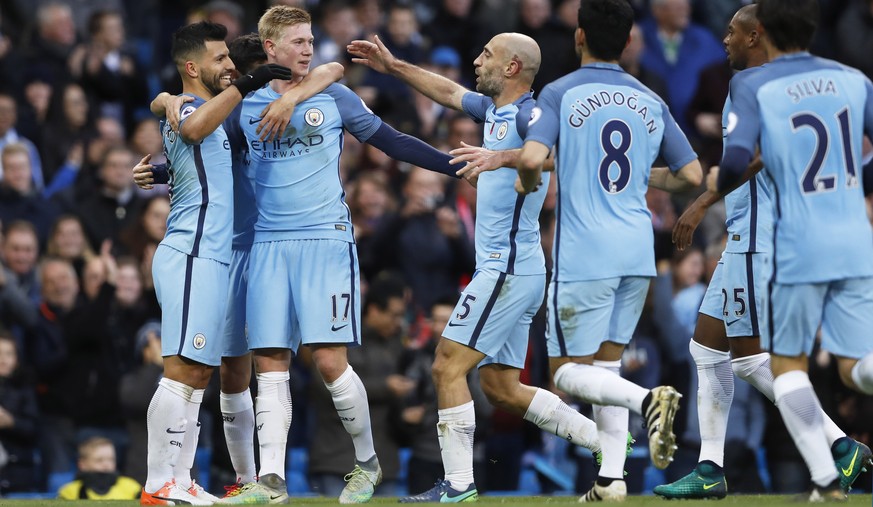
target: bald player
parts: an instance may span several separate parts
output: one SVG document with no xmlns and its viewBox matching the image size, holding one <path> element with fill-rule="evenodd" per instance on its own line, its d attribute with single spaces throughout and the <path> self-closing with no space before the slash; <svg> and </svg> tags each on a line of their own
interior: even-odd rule
<svg viewBox="0 0 873 507">
<path fill-rule="evenodd" d="M 439 415 L 438 430 L 445 475 L 431 490 L 400 500 L 405 503 L 473 501 L 478 495 L 473 476 L 473 436 L 475 428 L 474 406 L 465 376 L 478 365 L 483 390 L 492 404 L 523 417 L 544 429 L 592 450 L 599 450 L 596 424 L 569 407 L 551 392 L 522 384 L 519 376 L 525 360 L 530 322 L 544 300 L 546 268 L 540 241 L 538 217 L 545 198 L 545 191 L 520 196 L 514 191 L 516 158 L 523 142 L 535 103 L 530 90 L 541 61 L 539 46 L 531 37 L 516 33 L 502 33 L 491 39 L 474 62 L 477 94 L 451 81 L 394 57 L 376 36 L 373 42 L 355 40 L 347 47 L 355 62 L 399 78 L 442 105 L 463 112 L 484 125 L 484 144 L 497 157 L 505 157 L 502 168 L 479 175 L 475 234 L 477 265 L 473 279 L 461 295 L 438 345 L 432 371 L 437 391 Z M 542 176 L 547 185 L 549 174 Z"/>
</svg>

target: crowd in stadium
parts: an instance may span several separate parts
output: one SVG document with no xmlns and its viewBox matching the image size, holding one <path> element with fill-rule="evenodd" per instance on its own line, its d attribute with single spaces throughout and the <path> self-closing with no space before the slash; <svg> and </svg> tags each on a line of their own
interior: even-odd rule
<svg viewBox="0 0 873 507">
<path fill-rule="evenodd" d="M 425 97 L 398 79 L 354 63 L 345 48 L 352 40 L 379 37 L 394 55 L 475 90 L 474 61 L 494 34 L 513 31 L 528 35 L 539 44 L 544 59 L 533 85 L 535 95 L 547 84 L 580 67 L 573 43 L 579 0 L 277 0 L 272 2 L 119 0 L 7 1 L 0 11 L 0 312 L 0 494 L 49 492 L 76 474 L 79 445 L 97 436 L 114 443 L 118 473 L 146 483 L 146 413 L 162 373 L 160 312 L 151 263 L 167 228 L 170 201 L 166 184 L 144 191 L 134 183 L 132 168 L 147 154 L 154 165 L 166 161 L 159 121 L 148 109 L 158 92 L 181 93 L 181 82 L 170 57 L 170 38 L 178 27 L 205 19 L 227 27 L 227 42 L 256 29 L 259 16 L 273 4 L 303 6 L 312 14 L 315 45 L 312 66 L 335 61 L 346 67 L 342 81 L 388 124 L 445 152 L 466 145 L 482 146 L 482 124 Z M 428 489 L 442 475 L 437 425 L 436 391 L 430 372 L 437 342 L 475 268 L 476 189 L 464 179 L 454 179 L 396 160 L 346 134 L 340 164 L 360 266 L 362 347 L 348 349 L 348 359 L 368 392 L 373 436 L 384 476 L 378 494 L 394 496 Z M 645 472 L 647 460 L 628 460 L 628 492 L 679 479 L 696 465 L 701 441 L 696 408 L 697 371 L 688 346 L 708 282 L 726 244 L 724 205 L 712 205 L 688 248 L 678 251 L 671 239 L 678 218 L 704 186 L 678 195 L 651 188 L 646 195 L 654 232 L 657 277 L 653 279 L 634 337 L 621 358 L 622 375 L 646 389 L 672 384 L 683 396 L 675 430 L 678 447 L 673 464 L 656 478 Z M 722 158 L 722 109 L 732 74 L 722 42 L 727 25 L 745 0 L 635 0 L 632 39 L 619 61 L 624 69 L 663 98 L 707 170 Z M 476 409 L 475 472 L 479 491 L 544 491 L 587 490 L 596 474 L 591 455 L 488 403 L 473 370 L 469 378 Z M 748 384 L 736 381 L 723 464 L 732 493 L 797 493 L 809 487 L 811 477 L 775 406 Z M 290 387 L 295 409 L 287 448 L 308 471 L 296 491 L 332 494 L 356 456 L 308 348 L 301 348 L 291 367 Z M 811 52 L 851 65 L 873 77 L 873 0 L 821 0 L 822 16 Z M 834 357 L 816 348 L 809 361 L 809 375 L 824 410 L 849 437 L 873 446 L 873 399 L 842 386 Z M 214 492 L 236 481 L 224 441 L 217 372 L 205 394 L 200 417 L 199 472 Z M 545 308 L 534 317 L 521 382 L 550 389 Z M 539 219 L 548 270 L 555 230 L 556 182 L 552 178 Z M 630 431 L 638 441 L 647 439 L 641 417 L 632 415 Z M 870 473 L 854 484 L 854 490 L 871 491 Z M 590 415 L 591 408 L 568 397 L 564 400 Z M 873 222 L 873 200 L 868 199 L 868 213 Z M 666 42 L 663 33 L 682 34 Z"/>
</svg>

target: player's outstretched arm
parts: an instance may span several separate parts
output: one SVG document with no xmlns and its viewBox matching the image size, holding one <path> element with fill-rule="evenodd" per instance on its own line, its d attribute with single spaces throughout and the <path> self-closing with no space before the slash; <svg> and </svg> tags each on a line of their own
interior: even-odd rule
<svg viewBox="0 0 873 507">
<path fill-rule="evenodd" d="M 460 148 L 453 149 L 448 153 L 454 157 L 449 163 L 453 164 L 464 163 L 464 167 L 458 171 L 456 175 L 466 178 L 477 178 L 482 172 L 491 171 L 504 167 L 516 168 L 522 149 L 500 150 L 491 150 L 486 148 L 469 145 L 462 141 Z M 554 171 L 554 160 L 550 153 L 549 158 L 543 163 L 542 171 L 547 172 Z"/>
<path fill-rule="evenodd" d="M 377 130 L 366 142 L 379 149 L 393 159 L 403 161 L 422 168 L 457 178 L 456 172 L 461 168 L 450 163 L 450 156 L 436 149 L 417 138 L 398 131 L 386 123 L 382 123 Z"/>
<path fill-rule="evenodd" d="M 267 105 L 261 113 L 261 120 L 256 128 L 256 132 L 262 141 L 272 141 L 278 139 L 286 129 L 297 104 L 304 101 L 321 92 L 331 84 L 340 80 L 344 74 L 344 68 L 342 64 L 335 62 L 330 62 L 314 68 L 298 83 L 294 87 L 287 91 L 278 99 Z"/>
<path fill-rule="evenodd" d="M 275 64 L 269 64 L 258 67 L 249 74 L 244 75 L 235 80 L 231 86 L 206 102 L 190 115 L 181 126 L 179 132 L 182 139 L 189 144 L 198 144 L 215 130 L 227 117 L 241 100 L 249 93 L 260 88 L 273 79 L 289 80 L 293 77 L 289 68 Z"/>
<path fill-rule="evenodd" d="M 378 36 L 374 36 L 374 41 L 354 40 L 347 47 L 348 52 L 353 55 L 352 62 L 365 65 L 379 72 L 390 74 L 400 79 L 428 97 L 446 107 L 462 111 L 462 98 L 469 90 L 458 84 L 438 74 L 430 72 L 393 56 Z"/>
<path fill-rule="evenodd" d="M 681 192 L 692 189 L 699 186 L 703 181 L 702 169 L 698 159 L 694 159 L 682 167 L 675 174 L 666 167 L 658 167 L 652 168 L 649 181 L 649 186 L 671 192 Z"/>
</svg>

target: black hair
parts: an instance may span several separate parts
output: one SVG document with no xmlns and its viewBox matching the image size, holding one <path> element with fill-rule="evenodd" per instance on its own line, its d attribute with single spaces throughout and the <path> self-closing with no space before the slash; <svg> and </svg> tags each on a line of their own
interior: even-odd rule
<svg viewBox="0 0 873 507">
<path fill-rule="evenodd" d="M 267 56 L 264 50 L 259 36 L 256 32 L 237 37 L 229 45 L 229 56 L 240 74 L 248 74 L 258 66 L 267 61 Z"/>
<path fill-rule="evenodd" d="M 227 35 L 227 29 L 222 25 L 206 21 L 202 21 L 178 29 L 173 35 L 171 54 L 172 59 L 177 66 L 184 65 L 185 61 L 189 60 L 199 53 L 205 50 L 205 43 L 208 41 L 224 41 Z"/>
<path fill-rule="evenodd" d="M 375 306 L 381 310 L 386 310 L 391 299 L 397 298 L 404 299 L 407 286 L 399 275 L 391 272 L 380 272 L 370 283 L 366 294 L 366 298 L 363 310 L 366 312 L 370 306 Z"/>
<path fill-rule="evenodd" d="M 764 29 L 768 38 L 779 51 L 798 50 L 805 50 L 809 48 L 818 25 L 820 13 L 818 0 L 758 0 L 757 17 Z"/>
<path fill-rule="evenodd" d="M 578 13 L 578 27 L 585 31 L 586 45 L 590 54 L 597 59 L 608 61 L 618 60 L 626 46 L 634 20 L 633 10 L 627 0 L 582 0 Z"/>
</svg>

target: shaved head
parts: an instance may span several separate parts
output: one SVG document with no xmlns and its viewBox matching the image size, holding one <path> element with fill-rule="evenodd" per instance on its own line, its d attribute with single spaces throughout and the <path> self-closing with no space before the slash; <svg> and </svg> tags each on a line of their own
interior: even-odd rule
<svg viewBox="0 0 873 507">
<path fill-rule="evenodd" d="M 494 37 L 494 41 L 498 47 L 503 47 L 506 59 L 516 58 L 520 63 L 522 69 L 520 74 L 527 82 L 532 83 L 538 71 L 541 64 L 541 54 L 540 49 L 535 40 L 526 35 L 518 33 L 503 33 Z"/>
<path fill-rule="evenodd" d="M 748 32 L 754 30 L 758 24 L 758 20 L 756 15 L 757 11 L 757 5 L 753 4 L 749 4 L 740 8 L 735 14 L 734 18 L 736 22 L 743 30 Z"/>
</svg>

